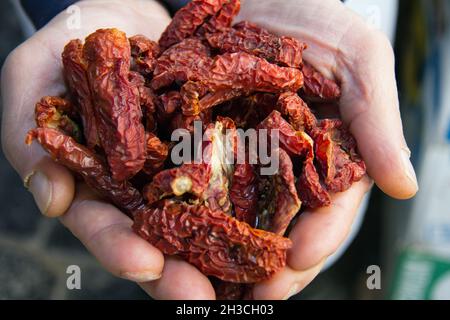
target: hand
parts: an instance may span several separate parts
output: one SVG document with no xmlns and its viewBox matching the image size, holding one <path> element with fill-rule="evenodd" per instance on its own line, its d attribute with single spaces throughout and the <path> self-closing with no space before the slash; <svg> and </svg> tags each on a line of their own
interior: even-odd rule
<svg viewBox="0 0 450 320">
<path fill-rule="evenodd" d="M 132 220 L 113 206 L 99 200 L 84 184 L 76 185 L 72 174 L 65 168 L 53 162 L 38 144 L 34 143 L 31 147 L 25 145 L 24 140 L 27 131 L 35 126 L 34 115 L 34 105 L 44 95 L 61 95 L 66 91 L 62 75 L 61 54 L 65 44 L 70 40 L 76 38 L 82 39 L 99 28 L 116 27 L 126 32 L 130 36 L 141 33 L 152 39 L 157 39 L 170 21 L 168 13 L 156 1 L 93 0 L 77 2 L 81 12 L 81 29 L 71 31 L 67 26 L 68 13 L 62 12 L 32 37 L 11 53 L 4 65 L 1 82 L 3 103 L 2 142 L 5 154 L 31 191 L 39 208 L 45 216 L 59 217 L 63 224 L 70 229 L 97 258 L 102 265 L 114 275 L 140 283 L 146 282 L 142 286 L 156 298 L 204 298 L 215 297 L 212 286 L 198 270 L 184 262 L 170 258 L 165 260 L 161 252 L 131 231 Z M 189 281 L 206 284 L 199 290 L 189 287 Z M 160 278 L 161 274 L 165 275 L 157 282 L 148 282 Z"/>
<path fill-rule="evenodd" d="M 328 77 L 337 79 L 342 84 L 342 97 L 340 101 L 340 114 L 357 141 L 359 150 L 367 165 L 369 175 L 386 194 L 397 199 L 407 199 L 413 197 L 419 189 L 414 170 L 409 159 L 410 153 L 405 141 L 402 130 L 394 68 L 394 57 L 392 48 L 386 37 L 370 27 L 354 13 L 337 0 L 286 0 L 245 0 L 243 4 L 239 19 L 252 21 L 278 34 L 292 36 L 306 42 L 309 46 L 304 55 L 305 60 L 321 71 Z M 347 237 L 363 196 L 370 188 L 371 182 L 367 177 L 346 192 L 333 196 L 331 207 L 305 212 L 298 220 L 290 235 L 294 245 L 288 256 L 288 264 L 285 269 L 270 280 L 255 286 L 253 295 L 257 299 L 279 299 L 286 298 L 301 291 L 320 271 L 327 257 L 333 254 Z"/>
</svg>

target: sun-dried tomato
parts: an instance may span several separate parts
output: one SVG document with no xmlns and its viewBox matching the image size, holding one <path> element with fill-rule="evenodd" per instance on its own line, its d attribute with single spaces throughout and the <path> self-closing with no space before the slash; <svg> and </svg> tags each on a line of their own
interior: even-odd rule
<svg viewBox="0 0 450 320">
<path fill-rule="evenodd" d="M 104 161 L 92 151 L 76 142 L 72 137 L 66 135 L 57 129 L 45 128 L 38 128 L 30 131 L 27 137 L 27 143 L 30 144 L 35 138 L 52 157 L 56 161 L 82 176 L 85 182 L 102 196 L 108 199 L 131 216 L 139 207 L 143 205 L 143 199 L 139 191 L 134 188 L 128 181 L 121 182 L 113 179 Z"/>
<path fill-rule="evenodd" d="M 155 42 L 142 35 L 136 35 L 129 38 L 129 44 L 130 42 L 132 60 L 131 63 L 131 70 L 138 72 L 146 76 L 150 75 L 153 71 L 155 67 L 156 60 L 160 53 L 159 45 Z"/>
<path fill-rule="evenodd" d="M 148 204 L 151 205 L 166 197 L 173 196 L 182 196 L 186 194 L 190 194 L 198 198 L 202 198 L 203 194 L 208 186 L 211 175 L 211 169 L 205 162 L 200 164 L 184 164 L 179 167 L 162 171 L 153 177 L 152 182 L 144 188 L 143 194 Z"/>
<path fill-rule="evenodd" d="M 214 109 L 214 113 L 217 115 L 222 115 L 231 118 L 235 123 L 236 127 L 248 129 L 249 128 L 254 128 L 263 120 L 268 117 L 271 112 L 275 109 L 277 102 L 277 95 L 266 93 L 256 93 L 247 97 L 242 97 L 223 104 Z"/>
<path fill-rule="evenodd" d="M 366 165 L 357 152 L 357 145 L 355 140 L 352 135 L 348 132 L 340 120 L 335 120 L 326 119 L 321 121 L 317 127 L 313 129 L 312 136 L 315 142 L 315 149 L 316 159 L 320 166 L 320 172 L 324 178 L 324 182 L 328 190 L 336 193 L 346 191 L 353 183 L 362 179 L 366 171 Z"/>
<path fill-rule="evenodd" d="M 239 13 L 241 4 L 239 0 L 230 0 L 225 4 L 223 6 L 217 14 L 209 19 L 210 20 L 206 22 L 196 31 L 197 35 L 203 35 L 206 33 L 210 33 L 220 31 L 226 31 L 226 29 L 230 27 L 235 16 Z"/>
<path fill-rule="evenodd" d="M 167 170 L 161 172 L 154 177 L 152 182 L 145 187 L 144 196 L 150 205 L 168 196 L 181 196 L 188 194 L 194 197 L 196 201 L 200 201 L 214 211 L 220 210 L 225 213 L 231 213 L 232 209 L 228 191 L 233 169 L 231 162 L 235 154 L 231 154 L 232 159 L 227 160 L 226 148 L 228 144 L 233 151 L 237 146 L 237 136 L 235 132 L 236 129 L 232 120 L 224 118 L 220 118 L 215 123 L 210 125 L 206 130 L 204 140 L 201 145 L 203 158 L 201 163 L 188 163 L 184 164 L 179 167 Z"/>
<path fill-rule="evenodd" d="M 184 129 L 192 133 L 194 132 L 194 122 L 197 121 L 201 122 L 202 126 L 204 130 L 212 123 L 212 110 L 205 110 L 205 111 L 195 116 L 184 116 L 181 112 L 177 112 L 171 119 L 169 126 L 170 133 L 178 129 Z"/>
<path fill-rule="evenodd" d="M 86 64 L 82 57 L 83 43 L 79 40 L 71 40 L 65 47 L 62 54 L 63 71 L 66 82 L 73 99 L 75 101 L 74 105 L 78 110 L 78 112 L 82 120 L 84 131 L 84 136 L 88 147 L 93 148 L 99 144 L 95 112 L 91 90 L 89 86 L 89 82 L 87 77 Z"/>
<path fill-rule="evenodd" d="M 154 132 L 157 127 L 156 120 L 154 114 L 155 114 L 158 102 L 158 98 L 153 91 L 153 90 L 145 85 L 145 79 L 140 73 L 136 72 L 130 72 L 129 77 L 130 83 L 135 86 L 137 90 L 136 93 L 139 97 L 139 101 L 145 124 L 145 128 L 147 132 Z"/>
<path fill-rule="evenodd" d="M 267 130 L 268 135 L 272 136 L 272 130 L 278 130 L 279 136 L 279 141 L 280 147 L 292 155 L 302 155 L 308 152 L 312 143 L 311 138 L 303 131 L 296 131 L 281 115 L 278 111 L 273 111 L 266 119 L 259 124 L 257 128 L 260 130 L 263 129 Z"/>
<path fill-rule="evenodd" d="M 169 152 L 169 146 L 165 143 L 160 140 L 157 136 L 151 133 L 147 133 L 146 140 L 147 149 L 146 150 L 146 160 L 144 164 L 143 170 L 147 175 L 152 176 L 161 171 L 168 156 Z"/>
<path fill-rule="evenodd" d="M 278 64 L 282 66 L 293 67 L 297 68 L 302 66 L 302 53 L 307 48 L 305 44 L 291 37 L 279 37 L 263 29 L 249 23 L 241 23 L 237 27 L 225 29 L 218 32 L 205 34 L 206 39 L 211 47 L 218 50 L 222 53 L 227 53 L 246 52 L 265 59 L 270 62 Z"/>
<path fill-rule="evenodd" d="M 101 144 L 106 154 L 110 168 L 114 178 L 121 181 L 131 177 L 141 170 L 145 161 L 145 135 L 144 128 L 141 123 L 142 113 L 140 108 L 139 97 L 134 87 L 129 80 L 131 51 L 127 37 L 124 33 L 116 29 L 101 29 L 87 37 L 83 50 L 83 57 L 87 64 L 87 72 L 96 108 L 97 129 Z"/>
<path fill-rule="evenodd" d="M 267 189 L 259 190 L 263 206 L 260 202 L 260 212 L 258 218 L 258 228 L 270 231 L 279 235 L 283 235 L 286 231 L 291 221 L 299 211 L 301 206 L 301 202 L 298 196 L 295 184 L 295 179 L 293 171 L 293 165 L 289 155 L 282 149 L 278 149 L 279 166 L 278 173 L 272 176 L 261 177 L 261 180 L 265 180 L 266 184 L 264 188 L 269 188 L 270 192 L 267 194 Z"/>
<path fill-rule="evenodd" d="M 293 68 L 281 67 L 270 63 L 265 60 L 244 52 L 237 53 L 228 53 L 223 55 L 217 56 L 208 72 L 202 74 L 203 78 L 199 81 L 195 83 L 189 82 L 182 87 L 182 93 L 184 101 L 183 112 L 186 115 L 195 115 L 218 104 L 239 96 L 248 95 L 255 92 L 259 92 L 276 93 L 288 91 L 297 91 L 303 84 L 303 80 L 301 72 L 297 69 Z"/>
<path fill-rule="evenodd" d="M 258 206 L 258 185 L 257 176 L 254 166 L 248 163 L 236 164 L 230 189 L 230 199 L 233 204 L 236 219 L 247 223 L 251 226 L 255 228 Z"/>
<path fill-rule="evenodd" d="M 313 162 L 313 158 L 308 158 L 304 163 L 301 175 L 299 177 L 296 185 L 298 194 L 301 200 L 304 207 L 312 209 L 329 206 L 331 203 L 331 199 L 329 194 L 325 187 L 321 183 L 319 175 L 315 167 Z"/>
<path fill-rule="evenodd" d="M 173 45 L 182 41 L 183 40 L 192 36 L 201 25 L 210 18 L 214 16 L 221 10 L 224 5 L 229 3 L 231 0 L 193 0 L 184 7 L 177 11 L 171 22 L 161 36 L 159 40 L 159 44 L 162 50 L 164 51 Z"/>
<path fill-rule="evenodd" d="M 66 134 L 74 138 L 78 142 L 82 142 L 82 133 L 73 119 L 77 117 L 77 115 L 71 102 L 63 98 L 50 96 L 45 96 L 36 104 L 35 111 L 35 116 L 37 127 L 58 129 L 62 131 Z"/>
<path fill-rule="evenodd" d="M 289 123 L 292 125 L 295 130 L 299 131 L 303 131 L 310 132 L 317 124 L 317 120 L 313 113 L 307 105 L 296 93 L 292 92 L 288 92 L 280 95 L 277 105 L 277 109 L 284 115 L 288 118 Z"/>
<path fill-rule="evenodd" d="M 308 64 L 304 63 L 302 67 L 302 71 L 304 79 L 304 86 L 302 90 L 305 95 L 310 99 L 317 99 L 321 100 L 330 101 L 338 100 L 341 95 L 341 91 L 340 87 L 337 83 L 332 80 L 328 79 L 318 71 Z"/>
<path fill-rule="evenodd" d="M 163 52 L 161 56 L 157 59 L 153 78 L 151 81 L 152 88 L 156 90 L 169 86 L 174 82 L 181 84 L 189 80 L 198 80 L 210 67 L 212 61 L 210 57 L 210 51 L 208 47 L 204 45 L 200 39 L 190 38 L 191 39 L 186 39 Z"/>
<path fill-rule="evenodd" d="M 213 276 L 226 281 L 241 283 L 255 283 L 269 278 L 284 267 L 286 262 L 286 252 L 291 246 L 290 240 L 262 230 L 252 229 L 247 223 L 242 223 L 230 216 L 220 211 L 213 211 L 205 206 L 188 204 L 171 200 L 165 200 L 154 207 L 138 211 L 135 217 L 133 228 L 138 234 L 166 254 L 179 256 L 195 266 L 206 275 Z"/>
</svg>

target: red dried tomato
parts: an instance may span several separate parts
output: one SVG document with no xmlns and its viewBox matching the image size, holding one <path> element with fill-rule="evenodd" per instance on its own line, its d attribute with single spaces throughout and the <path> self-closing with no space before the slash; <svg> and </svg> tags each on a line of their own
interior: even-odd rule
<svg viewBox="0 0 450 320">
<path fill-rule="evenodd" d="M 32 140 L 36 139 L 51 156 L 55 160 L 83 177 L 84 181 L 93 189 L 103 196 L 107 198 L 131 216 L 132 216 L 139 207 L 143 205 L 143 199 L 139 191 L 137 190 L 127 181 L 120 182 L 112 178 L 107 166 L 101 158 L 85 147 L 79 144 L 71 137 L 66 135 L 59 130 L 48 128 L 38 128 L 30 131 L 27 137 L 27 143 L 31 144 Z"/>
<path fill-rule="evenodd" d="M 130 46 L 125 34 L 117 29 L 101 29 L 87 37 L 83 50 L 83 57 L 87 64 L 87 74 L 96 108 L 96 121 L 99 139 L 107 157 L 110 168 L 114 178 L 121 181 L 131 177 L 141 170 L 145 161 L 145 135 L 144 128 L 141 122 L 142 116 L 138 93 L 129 80 L 131 52 Z"/>
<path fill-rule="evenodd" d="M 153 207 L 139 210 L 135 216 L 133 228 L 138 234 L 166 254 L 179 256 L 195 266 L 206 275 L 214 276 L 224 281 L 243 283 L 252 283 L 265 280 L 284 267 L 286 262 L 286 252 L 291 246 L 290 240 L 262 230 L 252 229 L 248 224 L 243 223 L 220 211 L 212 211 L 205 206 L 188 204 L 171 200 L 165 200 Z"/>
</svg>

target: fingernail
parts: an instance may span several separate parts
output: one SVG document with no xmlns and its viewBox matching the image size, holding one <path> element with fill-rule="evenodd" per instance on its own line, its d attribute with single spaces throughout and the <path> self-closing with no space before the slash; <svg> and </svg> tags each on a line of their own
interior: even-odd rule
<svg viewBox="0 0 450 320">
<path fill-rule="evenodd" d="M 402 157 L 404 169 L 404 171 L 407 176 L 411 182 L 415 184 L 416 188 L 417 190 L 418 188 L 418 184 L 416 174 L 413 166 L 410 160 L 411 156 L 411 151 L 407 148 L 403 148 L 402 151 Z"/>
<path fill-rule="evenodd" d="M 283 299 L 283 300 L 287 300 L 298 293 L 299 291 L 299 285 L 297 284 L 293 284 L 295 285 L 292 285 L 289 291 Z"/>
<path fill-rule="evenodd" d="M 161 274 L 155 274 L 154 272 L 150 271 L 144 271 L 142 272 L 124 272 L 120 274 L 121 277 L 126 279 L 132 281 L 139 283 L 147 282 L 156 280 L 160 278 L 161 278 Z"/>
<path fill-rule="evenodd" d="M 45 215 L 49 208 L 52 198 L 52 187 L 50 182 L 46 176 L 42 172 L 37 171 L 30 174 L 24 180 L 25 185 L 33 195 L 36 203 L 41 212 Z"/>
</svg>

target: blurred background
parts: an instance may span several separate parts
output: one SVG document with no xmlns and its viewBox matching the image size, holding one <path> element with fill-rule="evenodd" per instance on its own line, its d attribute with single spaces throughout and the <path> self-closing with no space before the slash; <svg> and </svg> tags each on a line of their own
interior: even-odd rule
<svg viewBox="0 0 450 320">
<path fill-rule="evenodd" d="M 306 289 L 293 299 L 450 299 L 450 0 L 444 0 L 349 0 L 346 4 L 359 13 L 370 23 L 379 28 L 391 38 L 396 50 L 399 91 L 404 128 L 418 175 L 421 190 L 415 199 L 408 201 L 395 201 L 385 196 L 375 187 L 366 208 L 362 210 L 351 241 L 347 243 L 344 250 L 333 258 L 334 264 L 325 271 Z M 42 217 L 22 182 L 0 151 L 0 299 L 149 299 L 137 285 L 111 276 L 103 270 L 78 241 L 57 221 Z M 32 25 L 23 23 L 14 1 L 0 1 L 0 66 L 9 52 L 26 39 L 32 31 Z M 82 290 L 68 290 L 66 268 L 73 264 L 80 266 L 82 273 Z M 378 266 L 381 271 L 381 289 L 369 290 L 367 284 L 369 266 Z"/>
</svg>

